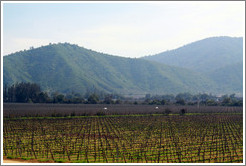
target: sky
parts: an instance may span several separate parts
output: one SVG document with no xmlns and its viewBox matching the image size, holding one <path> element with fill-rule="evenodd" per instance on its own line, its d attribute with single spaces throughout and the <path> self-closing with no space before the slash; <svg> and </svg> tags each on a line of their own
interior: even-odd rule
<svg viewBox="0 0 246 166">
<path fill-rule="evenodd" d="M 118 56 L 136 58 L 144 56 L 152 55 L 169 50 L 175 49 L 182 46 L 209 37 L 218 36 L 245 37 L 245 1 L 201 1 L 197 2 L 193 1 L 176 1 L 170 2 L 166 1 L 148 2 L 78 2 L 74 3 L 61 1 L 61 2 L 44 3 L 30 2 L 14 2 L 10 3 L 6 1 L 1 3 L 2 13 L 2 55 L 7 55 L 14 52 L 34 47 L 34 48 L 47 45 L 50 43 L 66 42 L 77 45 L 100 52 Z"/>
</svg>

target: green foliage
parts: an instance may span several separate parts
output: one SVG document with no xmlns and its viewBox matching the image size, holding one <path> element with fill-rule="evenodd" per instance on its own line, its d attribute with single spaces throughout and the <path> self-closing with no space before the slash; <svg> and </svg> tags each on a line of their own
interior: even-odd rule
<svg viewBox="0 0 246 166">
<path fill-rule="evenodd" d="M 14 156 L 10 155 L 12 156 L 7 156 L 7 159 L 16 159 L 18 157 Z"/>
<path fill-rule="evenodd" d="M 210 106 L 214 106 L 218 105 L 218 103 L 212 99 L 208 99 L 206 102 L 206 105 Z"/>
<path fill-rule="evenodd" d="M 26 160 L 30 160 L 35 158 L 32 157 L 21 157 L 21 159 Z"/>
<path fill-rule="evenodd" d="M 214 88 L 212 93 L 231 93 L 235 92 L 243 94 L 243 38 L 221 37 L 213 37 L 194 42 L 174 50 L 168 51 L 158 54 L 151 56 L 144 57 L 144 59 L 161 63 L 175 67 L 182 67 L 193 71 L 198 72 L 203 75 L 203 79 L 206 78 L 212 82 Z M 207 88 L 204 86 L 205 90 Z"/>
<path fill-rule="evenodd" d="M 93 94 L 89 96 L 88 101 L 89 104 L 97 104 L 99 101 L 99 96 L 98 98 L 97 94 Z"/>
<path fill-rule="evenodd" d="M 226 93 L 229 93 L 242 92 L 243 82 L 243 61 L 241 61 L 241 62 L 229 65 L 227 65 L 218 69 L 212 71 L 207 74 L 216 84 L 221 85 L 217 87 L 217 91 L 219 91 L 225 93 L 225 89 L 229 91 Z"/>
<path fill-rule="evenodd" d="M 185 105 L 185 100 L 183 99 L 178 99 L 176 102 L 176 103 L 181 105 Z"/>
<path fill-rule="evenodd" d="M 243 110 L 241 107 L 241 114 L 219 114 L 179 116 L 162 116 L 158 115 L 148 116 L 140 116 L 116 117 L 86 117 L 73 119 L 68 117 L 66 120 L 54 119 L 37 119 L 21 120 L 11 119 L 3 121 L 5 127 L 3 145 L 3 151 L 6 156 L 15 156 L 26 159 L 32 157 L 42 162 L 71 163 L 163 163 L 182 163 L 186 162 L 193 163 L 201 163 L 205 162 L 214 163 L 234 162 L 242 163 L 244 154 L 243 141 L 243 121 L 242 114 Z M 224 144 L 228 148 L 221 148 Z M 226 112 L 228 108 L 224 108 Z M 24 132 L 24 136 L 20 137 Z M 16 142 L 18 140 L 21 145 Z M 186 153 L 183 153 L 184 149 Z"/>
<path fill-rule="evenodd" d="M 103 102 L 105 104 L 114 104 L 113 98 L 112 95 L 106 95 Z"/>
<path fill-rule="evenodd" d="M 215 96 L 211 94 L 205 94 L 207 93 L 193 95 L 189 93 L 180 93 L 175 96 L 173 95 L 156 95 L 154 96 L 146 95 L 145 98 L 139 98 L 137 101 L 133 98 L 125 97 L 115 94 L 100 94 L 101 97 L 99 99 L 99 95 L 95 93 L 89 94 L 88 92 L 88 100 L 84 99 L 81 95 L 77 93 L 67 94 L 66 96 L 58 92 L 52 93 L 51 97 L 45 92 L 40 91 L 39 85 L 35 84 L 27 83 L 17 83 L 9 87 L 5 85 L 4 90 L 4 102 L 8 102 L 37 103 L 65 103 L 69 104 L 73 103 L 75 104 L 79 103 L 88 104 L 122 104 L 121 98 L 124 100 L 124 104 L 132 104 L 139 105 L 137 104 L 160 105 L 170 105 L 174 104 L 183 105 L 201 105 L 214 106 L 218 105 L 229 106 L 243 106 L 243 102 L 242 97 L 236 97 L 236 94 L 226 95 L 219 97 Z M 58 114 L 54 114 L 53 117 L 62 117 Z M 39 114 L 35 115 L 39 117 Z M 64 117 L 69 116 L 68 114 Z M 70 116 L 75 116 L 74 114 Z"/>
<path fill-rule="evenodd" d="M 34 102 L 38 102 L 43 99 L 44 94 L 41 92 L 40 87 L 38 84 L 32 83 L 26 83 L 22 82 L 20 83 L 16 83 L 9 87 L 8 88 L 5 84 L 4 93 L 4 101 L 7 102 L 26 102 L 30 103 Z"/>
<path fill-rule="evenodd" d="M 61 159 L 55 159 L 54 161 L 57 163 L 63 163 L 67 162 L 67 160 Z"/>
<path fill-rule="evenodd" d="M 101 111 L 99 111 L 95 114 L 98 116 L 102 116 L 106 115 L 105 112 Z"/>
<path fill-rule="evenodd" d="M 217 88 L 214 82 L 199 74 L 190 70 L 177 67 L 173 67 L 141 59 L 124 58 L 100 53 L 70 44 L 66 43 L 60 43 L 41 47 L 30 50 L 17 52 L 3 57 L 3 83 L 10 85 L 16 82 L 34 82 L 40 85 L 42 89 L 48 93 L 56 92 L 57 91 L 63 94 L 68 94 L 73 92 L 77 92 L 81 94 L 103 93 L 118 93 L 127 94 L 131 93 L 136 94 L 142 93 L 161 94 L 167 93 L 172 94 L 188 91 L 194 93 L 200 91 L 205 91 L 210 90 L 212 93 Z M 60 95 L 58 100 L 62 101 L 64 98 Z"/>
<path fill-rule="evenodd" d="M 52 162 L 52 160 L 48 159 L 38 159 L 39 162 Z"/>
<path fill-rule="evenodd" d="M 226 95 L 222 96 L 222 100 L 221 105 L 226 106 L 243 106 L 243 100 L 241 99 L 236 98 L 235 95 L 236 94 L 231 94 L 230 96 Z"/>
</svg>

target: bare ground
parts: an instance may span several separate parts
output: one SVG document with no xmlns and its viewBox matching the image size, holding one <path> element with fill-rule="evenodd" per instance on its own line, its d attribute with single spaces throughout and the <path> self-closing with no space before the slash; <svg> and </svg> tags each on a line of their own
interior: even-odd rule
<svg viewBox="0 0 246 166">
<path fill-rule="evenodd" d="M 35 159 L 28 160 L 18 159 L 8 159 L 5 157 L 3 157 L 3 163 L 42 163 L 37 160 Z"/>
</svg>

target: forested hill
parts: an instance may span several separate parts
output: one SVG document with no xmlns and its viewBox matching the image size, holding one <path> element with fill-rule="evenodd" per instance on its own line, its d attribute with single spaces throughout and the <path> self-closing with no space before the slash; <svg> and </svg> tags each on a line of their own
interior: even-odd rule
<svg viewBox="0 0 246 166">
<path fill-rule="evenodd" d="M 71 44 L 67 43 L 60 43 L 58 44 L 52 44 L 33 49 L 17 52 L 3 57 L 3 83 L 9 85 L 10 85 L 16 82 L 33 82 L 39 84 L 44 91 L 51 92 L 57 91 L 63 93 L 69 93 L 74 92 L 83 94 L 87 92 L 100 92 L 124 94 L 144 94 L 148 93 L 153 94 L 175 94 L 183 92 L 197 93 L 204 92 L 215 94 L 238 93 L 231 88 L 220 90 L 216 81 L 210 79 L 202 74 L 183 68 L 170 66 L 142 59 L 125 58 L 101 53 Z"/>
<path fill-rule="evenodd" d="M 243 37 L 214 37 L 208 38 L 188 44 L 182 47 L 172 50 L 163 52 L 155 55 L 143 57 L 145 59 L 151 61 L 157 62 L 175 67 L 182 67 L 193 71 L 198 72 L 205 76 L 212 81 L 217 85 L 217 91 L 223 93 L 224 90 L 225 94 L 228 90 L 243 94 Z"/>
<path fill-rule="evenodd" d="M 212 71 L 223 67 L 241 62 L 243 62 L 243 37 L 212 37 L 208 38 L 188 44 L 182 47 L 172 50 L 163 52 L 155 55 L 143 57 L 145 59 L 162 63 L 167 65 L 183 67 L 189 69 L 200 72 L 204 73 L 208 73 Z"/>
<path fill-rule="evenodd" d="M 65 93 L 76 92 L 83 93 L 96 90 L 111 93 L 119 93 L 123 94 L 136 93 L 146 94 L 144 93 L 158 94 L 169 93 L 190 92 L 207 91 L 207 89 L 215 89 L 213 83 L 209 80 L 194 72 L 175 67 L 171 67 L 153 62 L 151 62 L 141 59 L 124 58 L 100 53 L 74 45 L 66 43 L 61 44 L 53 44 L 30 50 L 18 52 L 4 57 L 3 60 L 3 78 L 4 84 L 10 85 L 16 82 L 34 82 L 40 84 L 42 89 L 48 91 L 57 91 Z"/>
</svg>

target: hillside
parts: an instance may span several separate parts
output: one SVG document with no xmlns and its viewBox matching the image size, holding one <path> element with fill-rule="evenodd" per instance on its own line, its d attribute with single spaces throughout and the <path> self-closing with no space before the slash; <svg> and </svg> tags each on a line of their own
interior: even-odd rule
<svg viewBox="0 0 246 166">
<path fill-rule="evenodd" d="M 51 92 L 57 91 L 65 93 L 77 92 L 82 93 L 90 92 L 95 90 L 102 91 L 109 93 L 134 94 L 147 94 L 145 93 L 158 94 L 171 93 L 176 94 L 182 92 L 189 92 L 193 93 L 202 92 L 215 93 L 216 85 L 210 80 L 198 73 L 190 71 L 190 70 L 177 67 L 172 67 L 154 62 L 152 62 L 142 59 L 135 59 L 118 57 L 97 52 L 74 45 L 66 43 L 59 43 L 19 52 L 4 56 L 3 61 L 3 83 L 10 85 L 16 82 L 34 82 L 40 84 L 43 90 Z"/>
<path fill-rule="evenodd" d="M 212 80 L 218 85 L 217 91 L 223 92 L 226 89 L 231 89 L 231 93 L 236 92 L 242 92 L 243 86 L 243 62 L 239 62 L 234 64 L 225 66 L 207 73 L 207 76 Z"/>
<path fill-rule="evenodd" d="M 189 69 L 200 72 L 204 73 L 208 73 L 212 71 L 228 65 L 231 65 L 236 63 L 243 62 L 243 37 L 238 38 L 226 37 L 212 37 L 208 38 L 188 44 L 182 47 L 172 50 L 163 52 L 152 56 L 147 56 L 143 58 L 145 59 L 162 63 L 168 65 L 183 67 Z"/>
<path fill-rule="evenodd" d="M 217 85 L 216 91 L 222 94 L 229 93 L 234 93 L 243 94 L 243 37 L 211 37 L 213 38 L 208 38 L 188 44 L 182 47 L 173 50 L 167 51 L 151 56 L 142 57 L 143 59 L 151 61 L 157 62 L 175 67 L 182 67 L 199 73 L 209 79 Z"/>
</svg>

